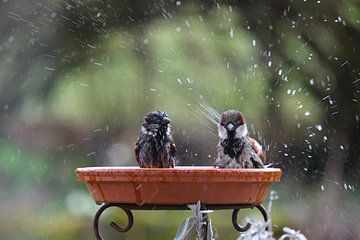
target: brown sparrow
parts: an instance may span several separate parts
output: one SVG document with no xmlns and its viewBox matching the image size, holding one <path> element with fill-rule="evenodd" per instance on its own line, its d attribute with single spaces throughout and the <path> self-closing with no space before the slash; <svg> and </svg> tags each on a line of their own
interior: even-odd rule
<svg viewBox="0 0 360 240">
<path fill-rule="evenodd" d="M 218 125 L 219 142 L 217 146 L 217 157 L 215 163 L 215 167 L 224 168 L 263 168 L 264 166 L 263 161 L 265 161 L 265 153 L 262 149 L 261 145 L 254 139 L 250 138 L 248 135 L 248 130 L 246 125 L 245 120 L 239 111 L 233 110 L 227 110 L 222 114 L 220 122 Z"/>
</svg>

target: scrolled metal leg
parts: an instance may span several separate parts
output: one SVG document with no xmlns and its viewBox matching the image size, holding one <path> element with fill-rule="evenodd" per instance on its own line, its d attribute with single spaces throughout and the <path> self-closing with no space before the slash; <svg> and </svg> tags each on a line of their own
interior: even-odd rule
<svg viewBox="0 0 360 240">
<path fill-rule="evenodd" d="M 110 225 L 113 228 L 117 231 L 120 232 L 126 232 L 130 230 L 133 224 L 133 216 L 132 212 L 128 209 L 123 207 L 123 206 L 116 204 L 106 204 L 102 206 L 101 206 L 99 210 L 96 212 L 93 223 L 94 232 L 97 239 L 98 240 L 103 240 L 103 239 L 99 231 L 99 219 L 101 215 L 107 208 L 112 207 L 116 207 L 120 208 L 126 213 L 128 220 L 127 225 L 123 227 L 112 221 Z"/>
<path fill-rule="evenodd" d="M 244 232 L 248 230 L 251 226 L 252 225 L 248 222 L 245 226 L 240 226 L 242 225 L 238 224 L 237 217 L 238 217 L 238 213 L 240 209 L 234 209 L 232 215 L 232 222 L 235 229 L 240 232 Z"/>
<path fill-rule="evenodd" d="M 244 232 L 248 230 L 251 226 L 251 223 L 248 222 L 245 226 L 241 226 L 237 221 L 238 213 L 240 209 L 234 209 L 232 215 L 232 222 L 235 229 L 240 232 Z M 254 205 L 261 213 L 264 219 L 265 223 L 267 223 L 268 219 L 268 215 L 266 209 L 262 206 L 264 205 L 258 204 L 260 205 Z M 266 230 L 268 230 L 268 227 L 266 227 Z"/>
<path fill-rule="evenodd" d="M 265 223 L 268 221 L 268 215 L 266 210 L 263 205 L 259 204 L 261 205 L 255 205 L 255 206 L 261 213 L 264 219 Z"/>
</svg>

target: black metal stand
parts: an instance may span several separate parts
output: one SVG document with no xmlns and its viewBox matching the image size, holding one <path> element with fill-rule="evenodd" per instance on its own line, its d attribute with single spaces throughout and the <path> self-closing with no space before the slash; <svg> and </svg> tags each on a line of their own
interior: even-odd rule
<svg viewBox="0 0 360 240">
<path fill-rule="evenodd" d="M 99 219 L 102 213 L 108 208 L 113 207 L 117 207 L 123 210 L 127 216 L 128 220 L 126 226 L 121 226 L 116 223 L 112 221 L 110 225 L 118 232 L 125 232 L 129 231 L 132 227 L 134 220 L 131 210 L 191 210 L 185 205 L 157 205 L 149 204 L 141 205 L 132 204 L 112 203 L 108 203 L 102 205 L 95 215 L 93 223 L 94 232 L 97 240 L 103 240 L 103 239 L 99 231 Z M 250 222 L 244 226 L 240 225 L 237 220 L 239 211 L 241 209 L 250 209 L 257 208 L 261 213 L 266 223 L 268 221 L 268 217 L 266 209 L 260 204 L 259 205 L 243 204 L 226 204 L 212 205 L 214 204 L 206 205 L 202 204 L 202 210 L 218 210 L 233 209 L 232 218 L 232 222 L 235 229 L 240 232 L 246 232 L 251 226 Z"/>
</svg>

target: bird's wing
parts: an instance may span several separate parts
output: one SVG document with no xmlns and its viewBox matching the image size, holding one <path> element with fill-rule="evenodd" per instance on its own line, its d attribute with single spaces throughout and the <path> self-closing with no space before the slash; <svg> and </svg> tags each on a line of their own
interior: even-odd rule
<svg viewBox="0 0 360 240">
<path fill-rule="evenodd" d="M 170 145 L 170 155 L 173 157 L 175 157 L 176 151 L 177 153 L 177 149 L 175 144 L 173 140 L 171 140 Z"/>
<path fill-rule="evenodd" d="M 140 166 L 139 152 L 140 154 L 140 146 L 139 141 L 140 143 L 140 138 L 138 138 L 136 144 L 135 143 L 135 147 L 134 151 L 135 149 L 135 154 L 136 160 Z"/>
<path fill-rule="evenodd" d="M 251 158 L 253 165 L 254 168 L 264 168 L 264 165 L 260 157 L 258 156 L 260 155 L 254 154 L 252 158 L 251 156 Z"/>
<path fill-rule="evenodd" d="M 156 159 L 154 159 L 154 152 L 153 147 L 154 149 L 154 144 L 145 140 L 146 141 L 142 141 L 139 145 L 139 158 L 138 162 L 140 166 L 140 167 L 147 168 L 152 167 L 156 167 Z"/>
<path fill-rule="evenodd" d="M 170 152 L 169 150 L 170 156 L 170 166 L 173 167 L 174 167 L 175 163 L 175 155 L 177 151 L 177 149 L 174 141 L 173 140 L 172 138 L 170 141 Z"/>
<path fill-rule="evenodd" d="M 141 134 L 140 135 L 137 140 L 135 148 L 135 156 L 139 166 L 143 168 L 150 167 L 152 166 L 153 158 L 152 154 L 151 147 L 152 144 L 147 141 L 146 136 L 145 136 Z"/>
<path fill-rule="evenodd" d="M 256 139 L 251 138 L 250 137 L 252 148 L 256 154 L 260 157 L 261 161 L 264 162 L 266 161 L 266 154 L 264 150 L 263 150 L 261 145 L 255 140 Z"/>
</svg>

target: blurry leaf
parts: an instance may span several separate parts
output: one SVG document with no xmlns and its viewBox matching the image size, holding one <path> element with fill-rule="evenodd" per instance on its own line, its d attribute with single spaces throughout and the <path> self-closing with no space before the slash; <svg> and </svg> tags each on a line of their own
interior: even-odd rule
<svg viewBox="0 0 360 240">
<path fill-rule="evenodd" d="M 196 239 L 197 234 L 196 227 L 196 222 L 194 217 L 188 217 L 190 218 L 186 218 L 178 229 L 178 230 L 174 239 L 177 240 L 192 240 Z"/>
<path fill-rule="evenodd" d="M 349 0 L 345 1 L 342 1 L 340 7 L 339 13 L 344 17 L 347 22 L 351 24 L 352 28 L 353 27 L 359 31 L 360 31 L 359 17 L 360 15 L 360 9 L 353 1 Z"/>
<path fill-rule="evenodd" d="M 213 212 L 210 210 L 201 210 L 201 202 L 199 201 L 198 200 L 197 204 L 189 205 L 188 206 L 192 211 L 194 216 L 195 226 L 196 231 L 199 238 L 199 239 L 203 239 L 203 235 L 207 234 L 206 235 L 208 240 L 212 240 L 215 238 L 214 235 L 213 228 L 212 226 L 210 217 L 208 215 L 209 212 Z M 206 230 L 205 228 L 206 233 L 204 233 L 204 231 L 203 227 L 206 223 Z"/>
<path fill-rule="evenodd" d="M 217 239 L 214 237 L 214 233 L 212 223 L 210 217 L 208 217 L 207 231 L 207 240 L 212 240 Z"/>
</svg>

